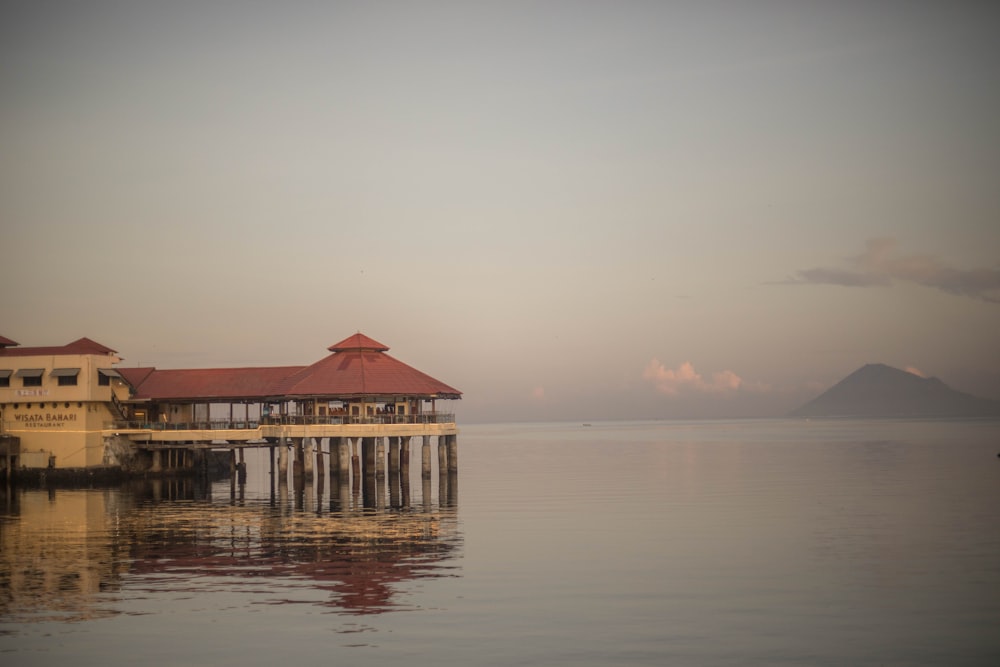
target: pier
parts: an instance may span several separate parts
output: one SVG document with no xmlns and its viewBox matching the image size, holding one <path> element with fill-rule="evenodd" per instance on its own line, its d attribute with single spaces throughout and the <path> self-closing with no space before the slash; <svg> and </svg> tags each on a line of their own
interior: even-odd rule
<svg viewBox="0 0 1000 667">
<path fill-rule="evenodd" d="M 61 348 L 30 348 L 2 349 L 10 362 L 40 368 L 0 370 L 0 376 L 22 378 L 23 385 L 43 388 L 10 390 L 3 421 L 4 433 L 17 438 L 17 448 L 7 446 L 8 468 L 31 461 L 49 468 L 117 465 L 127 470 L 166 476 L 191 472 L 206 464 L 208 451 L 228 451 L 232 474 L 245 470 L 245 449 L 266 448 L 273 480 L 312 480 L 318 470 L 330 470 L 329 478 L 340 485 L 363 487 L 366 478 L 382 479 L 408 472 L 414 440 L 420 445 L 421 478 L 432 476 L 432 442 L 437 446 L 438 468 L 444 476 L 458 474 L 457 426 L 454 412 L 438 410 L 438 402 L 461 399 L 460 391 L 386 354 L 389 348 L 359 332 L 327 348 L 330 354 L 310 366 L 190 369 L 173 369 L 109 367 L 120 360 L 114 351 L 84 338 Z M 100 460 L 91 452 L 81 466 L 62 454 L 72 446 L 78 450 L 95 449 L 100 442 Z M 71 385 L 76 405 L 52 395 Z M 10 400 L 19 397 L 54 397 L 42 402 Z M 87 377 L 88 385 L 81 388 L 77 377 Z M 41 368 L 43 363 L 61 366 L 53 369 Z"/>
</svg>

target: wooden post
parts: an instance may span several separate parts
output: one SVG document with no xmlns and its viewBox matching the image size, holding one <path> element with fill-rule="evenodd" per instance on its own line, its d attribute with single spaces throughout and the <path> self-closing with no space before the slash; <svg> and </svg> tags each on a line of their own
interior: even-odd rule
<svg viewBox="0 0 1000 667">
<path fill-rule="evenodd" d="M 375 469 L 376 477 L 384 478 L 385 474 L 385 438 L 379 437 L 375 439 L 376 444 L 375 451 L 376 460 L 375 461 Z"/>
<path fill-rule="evenodd" d="M 400 479 L 398 464 L 395 467 L 395 473 L 393 470 L 393 449 L 395 449 L 397 462 L 399 450 L 397 438 L 390 438 L 390 456 L 388 484 L 389 488 L 390 503 L 390 507 L 397 508 L 401 506 Z"/>
<path fill-rule="evenodd" d="M 349 479 L 349 474 L 351 464 L 349 438 L 336 438 L 337 444 L 337 452 L 339 461 L 338 466 L 340 479 L 345 485 Z"/>
<path fill-rule="evenodd" d="M 404 436 L 400 438 L 400 463 L 401 469 L 408 469 L 410 458 L 410 446 L 411 436 Z"/>
<path fill-rule="evenodd" d="M 351 466 L 354 483 L 357 483 L 360 479 L 361 475 L 360 462 L 357 451 L 358 445 L 358 438 L 348 439 L 351 456 Z"/>
<path fill-rule="evenodd" d="M 159 449 L 155 449 L 151 451 L 152 455 L 152 459 L 151 472 L 162 472 L 162 451 Z"/>
<path fill-rule="evenodd" d="M 388 469 L 389 475 L 398 477 L 401 463 L 400 441 L 400 437 L 390 437 Z"/>
<path fill-rule="evenodd" d="M 448 466 L 448 459 L 447 436 L 439 435 L 437 439 L 438 443 L 437 449 L 438 453 L 438 465 L 439 475 L 447 472 Z"/>
<path fill-rule="evenodd" d="M 278 445 L 278 465 L 279 481 L 287 483 L 288 469 L 288 451 L 287 442 L 284 437 L 280 437 Z"/>
<path fill-rule="evenodd" d="M 328 438 L 329 458 L 329 473 L 332 480 L 339 477 L 341 467 L 341 463 L 339 451 L 339 444 L 342 438 L 332 437 Z"/>
<path fill-rule="evenodd" d="M 300 449 L 302 456 L 302 468 L 305 478 L 311 480 L 314 475 L 314 438 L 301 438 L 302 445 Z"/>
<path fill-rule="evenodd" d="M 294 454 L 293 467 L 293 477 L 301 477 L 304 475 L 303 454 L 303 438 L 292 438 Z"/>
<path fill-rule="evenodd" d="M 315 471 L 318 477 L 321 478 L 325 477 L 324 464 L 324 453 L 322 447 L 322 438 L 314 438 L 315 452 Z"/>
<path fill-rule="evenodd" d="M 450 435 L 446 437 L 448 444 L 448 473 L 458 473 L 458 454 L 457 435 Z"/>
<path fill-rule="evenodd" d="M 376 452 L 375 439 L 370 437 L 363 437 L 361 441 L 363 465 L 363 473 L 366 478 L 369 477 L 375 478 L 376 474 Z"/>
<path fill-rule="evenodd" d="M 410 507 L 410 444 L 411 436 L 405 436 L 400 438 L 400 470 L 399 475 L 401 490 L 401 502 L 403 507 Z"/>
<path fill-rule="evenodd" d="M 422 448 L 421 477 L 428 480 L 431 476 L 432 464 L 430 440 L 430 436 L 424 435 L 422 438 Z"/>
</svg>

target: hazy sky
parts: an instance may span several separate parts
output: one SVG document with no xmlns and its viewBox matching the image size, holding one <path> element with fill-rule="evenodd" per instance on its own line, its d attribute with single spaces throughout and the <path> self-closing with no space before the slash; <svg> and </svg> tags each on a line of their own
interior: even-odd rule
<svg viewBox="0 0 1000 667">
<path fill-rule="evenodd" d="M 327 346 L 359 330 L 391 347 L 390 354 L 464 391 L 459 420 L 574 419 L 782 414 L 869 361 L 916 369 L 966 391 L 1000 396 L 1000 3 L 974 2 L 44 2 L 0 2 L 0 333 L 25 345 L 63 344 L 84 335 L 121 351 L 128 365 L 170 367 L 308 364 L 325 356 Z"/>
</svg>

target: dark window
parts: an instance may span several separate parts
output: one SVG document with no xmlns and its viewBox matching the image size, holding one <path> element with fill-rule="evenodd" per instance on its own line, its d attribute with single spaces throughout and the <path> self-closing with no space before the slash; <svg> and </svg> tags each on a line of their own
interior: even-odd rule
<svg viewBox="0 0 1000 667">
<path fill-rule="evenodd" d="M 58 376 L 58 386 L 77 386 L 77 376 L 75 375 L 70 376 L 66 375 Z"/>
<path fill-rule="evenodd" d="M 44 369 L 21 369 L 17 371 L 16 376 L 22 378 L 22 386 L 27 387 L 38 387 L 42 386 L 42 377 L 44 373 Z"/>
<path fill-rule="evenodd" d="M 10 385 L 10 377 L 11 376 L 8 375 L 4 376 L 0 376 L 0 387 L 9 387 Z"/>
<path fill-rule="evenodd" d="M 99 386 L 110 386 L 110 377 L 104 374 L 99 372 L 98 377 L 99 383 L 98 381 Z"/>
</svg>

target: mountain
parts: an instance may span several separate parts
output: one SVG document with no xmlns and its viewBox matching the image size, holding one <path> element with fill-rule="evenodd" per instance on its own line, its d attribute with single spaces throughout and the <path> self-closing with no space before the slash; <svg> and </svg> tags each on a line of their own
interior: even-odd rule
<svg viewBox="0 0 1000 667">
<path fill-rule="evenodd" d="M 840 416 L 863 417 L 969 417 L 1000 416 L 1000 401 L 981 398 L 952 389 L 937 378 L 926 378 L 882 364 L 867 364 L 854 372 L 813 400 L 793 411 L 790 416 L 818 416 L 827 417 Z"/>
</svg>

